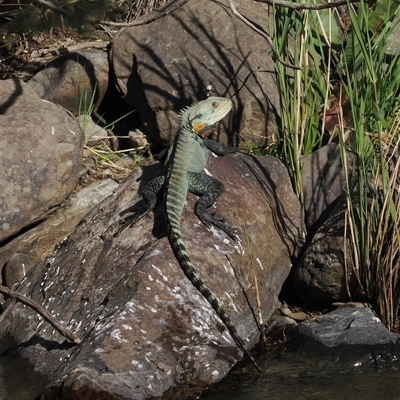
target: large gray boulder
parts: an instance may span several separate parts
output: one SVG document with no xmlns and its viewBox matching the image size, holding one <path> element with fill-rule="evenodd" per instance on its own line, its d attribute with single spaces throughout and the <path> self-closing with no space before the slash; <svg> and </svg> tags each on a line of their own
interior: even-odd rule
<svg viewBox="0 0 400 400">
<path fill-rule="evenodd" d="M 321 307 L 329 306 L 332 302 L 345 302 L 350 301 L 355 294 L 358 287 L 358 282 L 354 270 L 353 258 L 351 257 L 352 251 L 349 229 L 346 229 L 346 219 L 345 214 L 347 210 L 347 206 L 344 194 L 339 200 L 324 224 L 320 227 L 312 238 L 300 260 L 294 268 L 293 282 L 297 292 L 304 301 L 308 304 L 317 305 Z"/>
<path fill-rule="evenodd" d="M 2 148 L 0 172 L 1 189 L 0 194 L 0 243 L 22 229 L 37 222 L 45 217 L 51 208 L 59 204 L 73 192 L 78 181 L 83 149 L 83 135 L 79 126 L 73 117 L 67 111 L 56 105 L 41 99 L 30 86 L 17 79 L 10 79 L 1 82 L 1 89 L 0 122 L 2 127 L 1 136 L 1 144 Z"/>
<path fill-rule="evenodd" d="M 302 349 L 311 355 L 331 357 L 338 361 L 350 361 L 357 358 L 359 362 L 371 362 L 371 357 L 381 357 L 387 354 L 393 361 L 400 356 L 400 335 L 387 330 L 375 313 L 369 308 L 356 308 L 344 307 L 321 316 L 314 320 L 307 321 L 300 324 L 298 328 L 298 334 Z"/>
<path fill-rule="evenodd" d="M 75 115 L 84 114 L 91 114 L 92 108 L 96 111 L 101 103 L 108 88 L 109 74 L 109 70 L 108 55 L 106 51 L 97 49 L 82 49 L 82 50 L 63 55 L 53 60 L 31 78 L 28 83 L 36 92 L 40 97 L 60 105 L 67 109 Z"/>
<path fill-rule="evenodd" d="M 120 231 L 122 220 L 143 207 L 138 192 L 138 172 L 130 176 L 115 193 L 87 215 L 77 228 L 46 264 L 40 264 L 32 269 L 19 288 L 20 292 L 39 302 L 82 341 L 78 346 L 69 346 L 58 333 L 31 310 L 17 304 L 12 310 L 13 321 L 7 328 L 8 333 L 3 340 L 3 349 L 10 383 L 15 380 L 21 367 L 21 358 L 12 357 L 15 351 L 34 368 L 35 374 L 26 374 L 25 387 L 36 387 L 36 395 L 44 391 L 38 387 L 37 373 L 50 385 L 41 399 L 113 399 L 184 398 L 198 394 L 211 383 L 221 380 L 241 357 L 241 352 L 209 304 L 187 279 L 175 259 L 165 234 L 164 209 L 160 204 L 156 209 L 154 222 L 150 216 Z M 206 283 L 220 300 L 249 349 L 257 343 L 259 333 L 255 317 L 259 305 L 263 321 L 267 321 L 274 310 L 281 287 L 291 268 L 292 258 L 296 253 L 301 229 L 301 212 L 299 202 L 293 192 L 288 172 L 280 161 L 272 157 L 259 158 L 236 154 L 223 157 L 212 157 L 207 168 L 211 174 L 225 183 L 226 190 L 216 204 L 217 213 L 225 218 L 228 224 L 237 228 L 239 239 L 236 243 L 216 229 L 208 229 L 194 216 L 193 207 L 197 197 L 190 194 L 182 216 L 182 231 L 192 261 Z M 143 180 L 152 178 L 158 166 L 145 169 Z M 19 388 L 11 386 L 15 399 Z M 256 296 L 255 281 L 260 295 Z"/>
<path fill-rule="evenodd" d="M 344 193 L 345 185 L 345 178 L 339 145 L 336 143 L 331 143 L 324 146 L 301 159 L 301 169 L 302 171 L 301 180 L 304 196 L 305 220 L 308 232 L 312 234 L 322 225 L 332 211 L 338 201 Z M 354 153 L 347 152 L 346 160 L 348 171 L 348 178 L 351 182 L 353 178 L 353 172 L 355 157 Z"/>
<path fill-rule="evenodd" d="M 269 55 L 270 50 L 268 42 L 231 13 L 227 1 L 196 0 L 182 1 L 176 0 L 135 21 L 135 26 L 122 29 L 114 39 L 111 57 L 117 85 L 128 103 L 138 110 L 147 133 L 154 138 L 163 142 L 170 142 L 177 131 L 176 114 L 182 108 L 206 97 L 209 84 L 213 89 L 212 94 L 232 98 L 234 106 L 228 125 L 221 124 L 217 137 L 220 142 L 246 146 L 233 132 L 239 132 L 248 145 L 265 145 L 278 135 L 275 119 L 275 111 L 279 109 L 279 99 L 275 81 L 273 61 Z M 269 16 L 268 5 L 248 0 L 242 0 L 238 8 L 247 18 L 260 24 L 268 32 Z"/>
<path fill-rule="evenodd" d="M 332 303 L 338 301 L 344 302 L 349 301 L 356 292 L 358 284 L 353 268 L 352 251 L 349 239 L 349 228 L 346 229 L 346 213 L 347 207 L 344 193 L 346 185 L 339 145 L 335 143 L 331 143 L 302 158 L 301 162 L 302 170 L 302 182 L 304 197 L 305 221 L 311 239 L 302 257 L 295 267 L 293 277 L 294 286 L 299 295 L 306 303 L 321 306 L 328 306 Z M 348 178 L 351 182 L 355 177 L 354 167 L 355 157 L 353 153 L 346 153 L 346 162 L 348 170 Z"/>
</svg>

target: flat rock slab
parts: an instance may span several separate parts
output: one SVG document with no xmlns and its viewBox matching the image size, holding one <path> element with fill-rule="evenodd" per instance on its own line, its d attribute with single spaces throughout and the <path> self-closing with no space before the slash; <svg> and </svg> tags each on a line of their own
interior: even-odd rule
<svg viewBox="0 0 400 400">
<path fill-rule="evenodd" d="M 42 222 L 0 247 L 0 270 L 7 264 L 2 273 L 4 278 L 8 275 L 6 271 L 10 267 L 8 263 L 14 254 L 23 254 L 35 265 L 44 260 L 51 255 L 56 247 L 62 240 L 70 235 L 83 217 L 87 213 L 108 196 L 118 187 L 118 183 L 110 179 L 95 182 L 91 185 L 70 196 L 54 213 Z M 20 276 L 12 267 L 13 272 L 12 275 Z M 10 287 L 10 283 L 5 279 L 5 284 Z"/>
<path fill-rule="evenodd" d="M 370 356 L 375 356 L 379 353 L 400 357 L 400 335 L 391 332 L 386 329 L 380 320 L 370 308 L 341 308 L 322 316 L 313 321 L 302 322 L 298 327 L 299 341 L 308 354 L 324 355 L 331 356 L 338 360 L 347 360 L 359 357 L 369 359 Z"/>
<path fill-rule="evenodd" d="M 175 399 L 196 396 L 210 384 L 223 378 L 242 355 L 230 335 L 209 304 L 186 278 L 173 255 L 165 233 L 162 204 L 156 208 L 153 219 L 150 215 L 131 226 L 121 230 L 120 220 L 141 209 L 143 205 L 138 194 L 138 174 L 133 174 L 111 196 L 88 214 L 67 241 L 63 243 L 46 265 L 40 264 L 30 272 L 18 290 L 39 302 L 83 341 L 79 346 L 71 346 L 33 311 L 18 304 L 13 310 L 13 322 L 8 328 L 11 343 L 6 346 L 7 373 L 15 379 L 20 368 L 16 363 L 16 352 L 39 373 L 48 379 L 48 390 L 40 399 L 147 399 L 152 398 Z M 254 285 L 257 278 L 262 319 L 267 321 L 274 309 L 281 287 L 291 268 L 291 257 L 296 253 L 301 229 L 301 208 L 292 188 L 288 172 L 280 161 L 272 157 L 254 157 L 236 154 L 223 157 L 212 157 L 207 168 L 210 174 L 224 182 L 226 190 L 217 203 L 216 212 L 225 218 L 228 224 L 236 227 L 240 240 L 233 242 L 223 232 L 205 227 L 192 212 L 196 197 L 189 194 L 182 218 L 182 231 L 192 261 L 206 283 L 220 300 L 249 349 L 257 343 L 259 333 L 253 310 L 257 310 L 257 298 Z M 146 167 L 142 179 L 148 181 L 159 170 L 158 166 Z"/>
</svg>

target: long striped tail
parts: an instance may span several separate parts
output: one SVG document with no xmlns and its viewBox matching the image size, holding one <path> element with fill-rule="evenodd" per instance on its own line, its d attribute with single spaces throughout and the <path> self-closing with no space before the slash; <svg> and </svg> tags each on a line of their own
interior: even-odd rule
<svg viewBox="0 0 400 400">
<path fill-rule="evenodd" d="M 220 305 L 216 297 L 211 292 L 205 284 L 194 267 L 190 259 L 181 235 L 180 222 L 180 218 L 176 219 L 171 217 L 167 211 L 167 234 L 175 256 L 179 263 L 183 271 L 187 277 L 198 290 L 211 305 L 226 327 L 237 344 L 244 352 L 254 365 L 258 372 L 261 373 L 261 370 L 258 366 L 255 360 L 246 347 L 233 324 L 223 308 Z"/>
</svg>

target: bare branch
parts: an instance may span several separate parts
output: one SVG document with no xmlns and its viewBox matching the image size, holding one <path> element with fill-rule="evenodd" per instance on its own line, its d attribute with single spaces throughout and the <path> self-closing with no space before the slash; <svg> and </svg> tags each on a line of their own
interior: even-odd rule
<svg viewBox="0 0 400 400">
<path fill-rule="evenodd" d="M 357 3 L 361 0 L 342 0 L 334 1 L 327 3 L 316 4 L 304 3 L 297 3 L 289 1 L 281 0 L 252 0 L 254 1 L 268 4 L 270 5 L 279 6 L 296 10 L 319 10 L 333 8 L 343 5 L 347 5 L 349 1 L 351 3 Z M 377 0 L 373 1 L 376 2 Z M 400 0 L 395 0 L 398 1 Z"/>
<path fill-rule="evenodd" d="M 53 11 L 61 14 L 67 17 L 73 17 L 73 14 L 68 11 L 63 9 L 56 6 L 50 2 L 45 0 L 32 0 L 39 5 L 47 8 Z"/>
<path fill-rule="evenodd" d="M 97 22 L 103 25 L 118 27 L 130 27 L 144 25 L 148 24 L 158 19 L 170 14 L 188 2 L 188 0 L 177 0 L 174 2 L 168 3 L 164 6 L 152 10 L 152 12 L 130 22 L 118 22 L 106 21 L 102 20 Z"/>
<path fill-rule="evenodd" d="M 232 0 L 228 0 L 229 5 L 232 12 L 235 16 L 236 16 L 252 29 L 266 39 L 274 55 L 278 62 L 285 66 L 296 70 L 300 70 L 301 68 L 295 65 L 287 63 L 280 58 L 278 53 L 274 47 L 272 41 L 270 37 L 267 33 L 262 30 L 258 28 L 245 17 L 240 13 L 237 11 L 235 5 L 234 5 Z"/>
<path fill-rule="evenodd" d="M 32 299 L 28 298 L 21 294 L 2 285 L 0 285 L 0 292 L 30 307 L 42 316 L 46 320 L 62 335 L 68 339 L 72 342 L 76 344 L 80 344 L 80 339 L 78 338 L 60 324 L 46 309 Z"/>
</svg>

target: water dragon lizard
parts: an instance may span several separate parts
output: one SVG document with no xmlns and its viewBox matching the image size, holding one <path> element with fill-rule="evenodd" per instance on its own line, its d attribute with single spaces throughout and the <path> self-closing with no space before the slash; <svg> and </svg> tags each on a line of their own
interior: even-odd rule
<svg viewBox="0 0 400 400">
<path fill-rule="evenodd" d="M 180 114 L 180 129 L 170 149 L 161 175 L 149 181 L 142 189 L 142 195 L 146 203 L 146 210 L 139 218 L 153 210 L 157 202 L 157 194 L 163 190 L 164 195 L 167 235 L 175 256 L 186 276 L 211 305 L 225 325 L 237 344 L 250 359 L 260 373 L 260 370 L 224 309 L 216 298 L 205 284 L 191 262 L 182 237 L 180 222 L 183 209 L 188 191 L 200 196 L 194 207 L 194 212 L 201 221 L 208 226 L 213 225 L 227 233 L 231 238 L 235 239 L 232 232 L 224 222 L 219 218 L 207 211 L 222 193 L 224 189 L 223 183 L 204 172 L 208 158 L 208 148 L 218 155 L 223 155 L 235 151 L 207 138 L 217 123 L 229 113 L 232 107 L 231 99 L 217 97 L 210 97 L 182 110 Z"/>
</svg>

